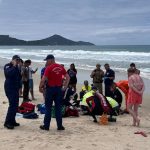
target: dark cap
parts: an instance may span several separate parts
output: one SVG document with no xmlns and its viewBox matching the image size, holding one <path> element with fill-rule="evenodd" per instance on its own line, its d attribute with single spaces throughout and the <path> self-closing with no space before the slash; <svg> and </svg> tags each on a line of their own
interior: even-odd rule
<svg viewBox="0 0 150 150">
<path fill-rule="evenodd" d="M 49 59 L 55 59 L 55 57 L 51 54 L 47 55 L 47 57 L 43 60 L 45 61 Z"/>
<path fill-rule="evenodd" d="M 14 55 L 12 58 L 12 60 L 19 59 L 21 59 L 19 55 Z"/>
</svg>

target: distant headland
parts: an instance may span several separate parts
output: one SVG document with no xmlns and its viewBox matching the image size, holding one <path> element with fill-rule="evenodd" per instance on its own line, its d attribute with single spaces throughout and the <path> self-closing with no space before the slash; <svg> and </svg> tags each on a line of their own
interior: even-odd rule
<svg viewBox="0 0 150 150">
<path fill-rule="evenodd" d="M 77 45 L 81 46 L 82 45 L 88 45 L 88 46 L 92 45 L 90 46 L 94 45 L 93 43 L 81 41 L 74 41 L 55 34 L 55 35 L 49 37 L 44 39 L 39 40 L 27 41 L 18 39 L 11 37 L 8 35 L 0 35 L 0 45 L 3 46 L 8 45 L 6 46 L 11 45 L 15 45 L 30 46 L 48 46 L 61 45 L 72 46 Z"/>
</svg>

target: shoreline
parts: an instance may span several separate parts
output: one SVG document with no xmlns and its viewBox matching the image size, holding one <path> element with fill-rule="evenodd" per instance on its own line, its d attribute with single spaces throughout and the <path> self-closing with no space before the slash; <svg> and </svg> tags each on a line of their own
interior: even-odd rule
<svg viewBox="0 0 150 150">
<path fill-rule="evenodd" d="M 43 61 L 36 61 L 34 60 L 32 61 L 33 67 L 37 68 L 35 67 L 37 67 L 41 69 L 45 64 L 45 62 Z M 94 68 L 95 68 L 94 65 L 92 70 L 92 68 L 88 68 L 84 69 L 86 68 L 82 69 L 84 68 L 78 68 L 77 66 L 77 70 L 80 72 L 87 72 L 91 73 Z M 122 69 L 124 70 L 117 68 L 112 68 L 115 72 L 117 74 L 121 74 L 122 75 L 126 74 L 126 72 L 127 68 L 126 70 Z M 4 64 L 5 60 L 7 62 L 9 62 L 10 59 L 6 58 L 0 58 L 0 70 L 2 68 L 5 63 Z M 143 78 L 147 80 L 150 80 L 150 76 L 149 75 L 145 75 L 143 74 L 145 73 L 141 72 L 142 79 Z M 68 69 L 69 67 L 69 65 L 67 64 L 65 64 L 65 68 Z M 101 69 L 104 70 L 104 68 L 102 65 Z M 56 60 L 56 62 L 62 64 L 60 62 Z M 111 67 L 111 62 L 110 65 Z"/>
</svg>

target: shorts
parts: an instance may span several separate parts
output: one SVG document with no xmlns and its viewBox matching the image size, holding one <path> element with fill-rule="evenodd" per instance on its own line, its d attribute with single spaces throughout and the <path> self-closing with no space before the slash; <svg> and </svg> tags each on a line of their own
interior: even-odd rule
<svg viewBox="0 0 150 150">
<path fill-rule="evenodd" d="M 29 89 L 33 89 L 33 79 L 29 79 Z"/>
</svg>

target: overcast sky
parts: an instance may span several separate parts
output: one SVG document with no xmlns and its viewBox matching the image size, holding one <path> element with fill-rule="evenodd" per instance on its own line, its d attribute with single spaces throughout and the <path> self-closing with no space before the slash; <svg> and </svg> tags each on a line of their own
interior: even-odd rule
<svg viewBox="0 0 150 150">
<path fill-rule="evenodd" d="M 98 45 L 117 44 L 150 44 L 150 0 L 0 0 L 0 34 L 8 34 L 11 36 L 22 39 L 29 40 L 45 38 L 54 34 L 59 34 L 67 38 L 74 40 L 80 40 L 92 42 Z"/>
</svg>

